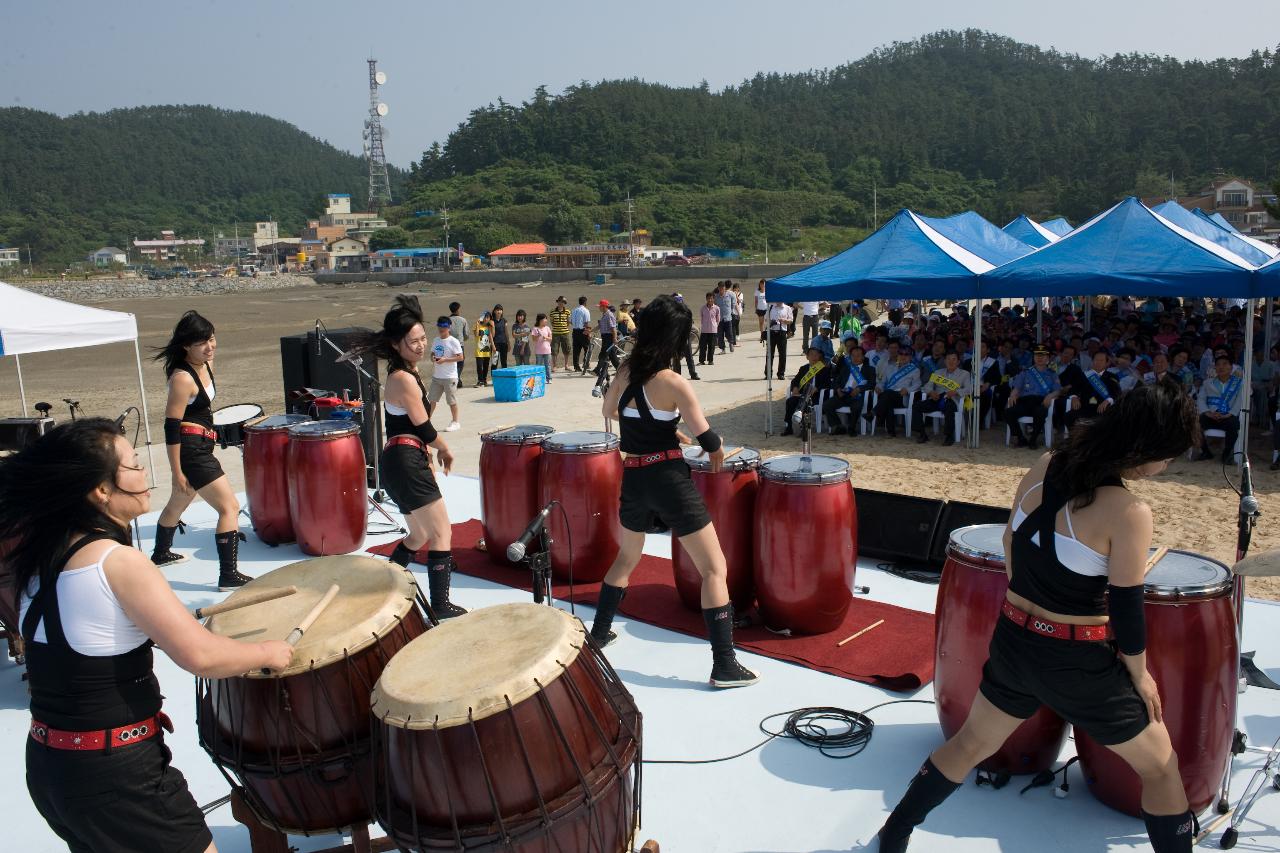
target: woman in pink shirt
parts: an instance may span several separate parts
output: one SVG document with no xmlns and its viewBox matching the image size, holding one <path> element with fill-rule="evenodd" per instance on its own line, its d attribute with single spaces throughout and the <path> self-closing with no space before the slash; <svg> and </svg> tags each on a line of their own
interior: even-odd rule
<svg viewBox="0 0 1280 853">
<path fill-rule="evenodd" d="M 546 383 L 550 384 L 552 380 L 551 359 L 551 342 L 552 332 L 545 313 L 539 313 L 535 320 L 535 326 L 530 332 L 532 344 L 532 350 L 536 364 L 543 366 L 546 376 Z"/>
</svg>

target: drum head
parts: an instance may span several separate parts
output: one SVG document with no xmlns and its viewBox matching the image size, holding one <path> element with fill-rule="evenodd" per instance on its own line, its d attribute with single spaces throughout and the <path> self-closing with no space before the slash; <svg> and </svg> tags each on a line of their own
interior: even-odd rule
<svg viewBox="0 0 1280 853">
<path fill-rule="evenodd" d="M 820 485 L 843 482 L 850 479 L 850 468 L 845 460 L 835 457 L 816 455 L 811 456 L 799 455 L 787 455 L 768 459 L 760 465 L 760 474 L 763 479 L 802 485 Z"/>
<path fill-rule="evenodd" d="M 298 643 L 290 667 L 266 677 L 257 671 L 248 673 L 248 678 L 285 677 L 328 665 L 373 644 L 395 627 L 414 604 L 416 586 L 411 574 L 393 563 L 369 557 L 346 555 L 315 558 L 291 564 L 257 577 L 226 598 L 227 602 L 257 590 L 296 586 L 296 594 L 209 617 L 206 626 L 215 634 L 245 641 L 284 640 L 333 584 L 340 585 L 340 592 Z"/>
<path fill-rule="evenodd" d="M 597 453 L 604 452 L 617 448 L 619 444 L 619 438 L 612 433 L 600 431 L 574 431 L 557 433 L 546 438 L 543 442 L 544 452 L 570 453 Z"/>
<path fill-rule="evenodd" d="M 482 434 L 481 442 L 488 442 L 510 444 L 538 444 L 555 432 L 553 427 L 542 425 L 526 425 L 513 426 L 502 430 Z"/>
<path fill-rule="evenodd" d="M 406 729 L 448 728 L 492 716 L 533 696 L 555 679 L 576 659 L 586 637 L 581 621 L 558 609 L 529 603 L 514 603 L 483 608 L 444 623 L 407 644 L 386 666 L 372 693 L 372 712 L 378 720 Z"/>
<path fill-rule="evenodd" d="M 959 528 L 950 533 L 948 550 L 961 556 L 974 560 L 1004 565 L 1005 559 L 1003 536 L 1006 525 L 994 524 L 981 524 Z"/>
<path fill-rule="evenodd" d="M 254 404 L 235 404 L 217 409 L 212 414 L 214 424 L 219 426 L 239 424 L 262 416 L 263 412 L 261 406 Z"/>
<path fill-rule="evenodd" d="M 337 438 L 358 433 L 360 429 L 359 425 L 349 420 L 325 420 L 321 421 L 308 421 L 297 424 L 289 428 L 289 437 L 301 440 L 323 440 Z"/>
<path fill-rule="evenodd" d="M 1192 552 L 1170 550 L 1149 572 L 1145 581 L 1145 591 L 1147 599 L 1164 599 L 1215 598 L 1228 594 L 1232 588 L 1231 574 L 1225 565 L 1209 558 Z"/>
<path fill-rule="evenodd" d="M 245 427 L 246 432 L 262 432 L 286 430 L 295 425 L 308 422 L 312 419 L 308 416 L 300 414 L 281 414 L 267 417 L 250 426 Z"/>
<path fill-rule="evenodd" d="M 737 454 L 725 461 L 722 470 L 735 472 L 755 469 L 759 467 L 761 459 L 759 452 L 751 448 L 726 445 L 722 445 L 726 455 L 735 450 L 740 450 Z M 710 471 L 710 457 L 699 447 L 685 447 L 684 452 L 684 460 L 693 470 Z"/>
</svg>

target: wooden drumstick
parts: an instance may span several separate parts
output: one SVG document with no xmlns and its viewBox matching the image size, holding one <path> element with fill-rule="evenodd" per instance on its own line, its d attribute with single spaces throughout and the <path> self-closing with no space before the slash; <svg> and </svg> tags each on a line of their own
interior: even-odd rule
<svg viewBox="0 0 1280 853">
<path fill-rule="evenodd" d="M 286 637 L 285 642 L 291 646 L 296 646 L 306 632 L 319 617 L 341 590 L 338 584 L 332 584 L 324 595 L 295 628 Z M 270 675 L 272 671 L 268 668 L 262 668 L 262 674 Z"/>
<path fill-rule="evenodd" d="M 722 461 L 727 461 L 742 452 L 747 448 L 740 446 L 725 454 L 725 455 Z M 703 450 L 697 455 L 700 458 L 707 455 L 707 451 Z"/>
<path fill-rule="evenodd" d="M 478 435 L 487 435 L 507 430 L 515 426 L 515 424 L 506 424 L 488 428 L 478 431 Z"/>
<path fill-rule="evenodd" d="M 875 628 L 882 624 L 886 620 L 880 619 L 837 643 L 837 647 L 842 647 L 853 640 Z"/>
<path fill-rule="evenodd" d="M 270 588 L 246 592 L 232 600 L 225 601 L 211 606 L 195 609 L 192 614 L 196 619 L 200 619 L 249 606 L 293 595 L 297 592 L 296 585 L 274 589 Z"/>
<path fill-rule="evenodd" d="M 1144 568 L 1144 575 L 1150 572 L 1159 561 L 1167 554 L 1169 549 L 1165 546 L 1161 546 L 1154 551 L 1150 556 L 1147 561 Z"/>
</svg>

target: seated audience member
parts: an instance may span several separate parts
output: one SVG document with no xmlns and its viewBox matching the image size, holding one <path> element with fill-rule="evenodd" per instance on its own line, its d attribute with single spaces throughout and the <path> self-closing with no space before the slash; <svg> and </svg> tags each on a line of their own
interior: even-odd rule
<svg viewBox="0 0 1280 853">
<path fill-rule="evenodd" d="M 1215 375 L 1205 380 L 1201 387 L 1197 400 L 1201 430 L 1214 429 L 1222 430 L 1226 436 L 1221 457 L 1223 463 L 1230 463 L 1234 457 L 1234 448 L 1239 430 L 1239 418 L 1243 397 L 1242 391 L 1243 377 L 1233 371 L 1234 366 L 1230 357 L 1221 354 L 1215 361 Z M 1200 461 L 1214 458 L 1208 446 L 1207 438 L 1202 436 Z"/>
<path fill-rule="evenodd" d="M 1106 353 L 1100 350 L 1095 353 L 1092 365 L 1086 370 L 1081 370 L 1077 364 L 1073 364 L 1063 371 L 1059 378 L 1063 386 L 1064 396 L 1058 399 L 1055 414 L 1069 430 L 1079 418 L 1091 418 L 1105 411 L 1118 400 L 1121 394 L 1119 382 L 1115 375 L 1108 371 L 1109 359 Z"/>
<path fill-rule="evenodd" d="M 830 320 L 821 320 L 819 323 L 819 334 L 811 339 L 810 346 L 817 346 L 822 354 L 824 361 L 829 364 L 834 360 L 835 354 L 834 348 L 835 344 L 832 338 L 833 326 Z"/>
<path fill-rule="evenodd" d="M 1115 363 L 1109 370 L 1118 380 L 1122 394 L 1134 389 L 1142 377 L 1133 364 L 1135 354 L 1133 350 L 1127 347 L 1121 347 L 1115 355 Z"/>
<path fill-rule="evenodd" d="M 930 374 L 923 388 L 924 398 L 913 407 L 913 430 L 918 432 L 917 443 L 926 443 L 929 437 L 923 428 L 923 418 L 925 414 L 941 411 L 944 415 L 943 446 L 954 445 L 956 418 L 963 409 L 965 399 L 972 391 L 971 373 L 960 368 L 958 354 L 953 351 L 945 354 L 942 366 Z"/>
<path fill-rule="evenodd" d="M 1007 338 L 1000 341 L 996 358 L 997 380 L 992 383 L 992 403 L 997 417 L 1003 419 L 1007 410 L 1009 396 L 1012 386 L 1012 380 L 1022 369 L 1014 355 L 1013 342 Z"/>
<path fill-rule="evenodd" d="M 988 342 L 984 339 L 981 346 L 981 359 L 976 371 L 971 358 L 961 362 L 961 367 L 970 372 L 971 378 L 976 377 L 979 384 L 978 391 L 979 404 L 981 408 L 980 415 L 980 420 L 984 425 L 993 404 L 996 389 L 1002 385 L 1002 376 L 997 358 L 989 354 Z"/>
<path fill-rule="evenodd" d="M 1186 347 L 1179 346 L 1171 349 L 1170 360 L 1170 372 L 1183 386 L 1188 393 L 1193 395 L 1196 391 L 1199 379 L 1190 361 L 1190 353 Z"/>
<path fill-rule="evenodd" d="M 853 426 L 859 422 L 855 419 L 864 414 L 876 381 L 876 371 L 865 358 L 862 348 L 850 337 L 845 354 L 837 361 L 832 388 L 833 392 L 824 403 L 823 415 L 832 435 L 857 433 Z M 844 425 L 845 418 L 837 409 L 849 408 L 849 426 Z"/>
<path fill-rule="evenodd" d="M 790 393 L 785 402 L 785 425 L 781 435 L 794 435 L 792 416 L 803 403 L 817 404 L 819 392 L 830 387 L 830 368 L 824 360 L 815 338 L 806 351 L 806 362 L 791 381 Z"/>
<path fill-rule="evenodd" d="M 893 412 L 894 408 L 906 408 L 908 399 L 920 388 L 920 379 L 918 367 L 912 359 L 910 349 L 897 348 L 897 344 L 890 342 L 890 358 L 882 360 L 877 369 L 876 389 L 877 399 L 873 413 L 863 414 L 866 419 L 878 418 L 884 425 L 890 438 L 896 436 L 896 420 Z"/>
<path fill-rule="evenodd" d="M 1163 380 L 1172 376 L 1169 371 L 1170 366 L 1168 357 L 1163 353 L 1158 352 L 1151 356 L 1151 369 L 1144 375 L 1143 380 L 1146 384 L 1153 384 Z"/>
<path fill-rule="evenodd" d="M 1061 396 L 1061 386 L 1057 373 L 1049 368 L 1049 350 L 1041 346 L 1034 349 L 1032 366 L 1020 372 L 1012 381 L 1005 421 L 1009 427 L 1016 446 L 1036 448 L 1042 436 L 1044 424 L 1054 400 Z M 1023 426 L 1018 420 L 1022 417 L 1032 417 L 1032 423 L 1029 435 L 1023 433 Z"/>
</svg>

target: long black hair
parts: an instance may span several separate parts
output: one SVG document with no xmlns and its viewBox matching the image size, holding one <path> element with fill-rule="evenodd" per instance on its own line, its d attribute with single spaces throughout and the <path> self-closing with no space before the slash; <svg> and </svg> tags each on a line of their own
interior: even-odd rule
<svg viewBox="0 0 1280 853">
<path fill-rule="evenodd" d="M 215 336 L 215 328 L 211 322 L 194 310 L 187 310 L 178 321 L 166 346 L 155 348 L 153 360 L 163 362 L 165 374 L 169 377 L 187 358 L 186 347 L 207 341 Z"/>
<path fill-rule="evenodd" d="M 39 576 L 42 588 L 55 581 L 63 566 L 56 564 L 73 536 L 100 532 L 123 544 L 130 544 L 129 530 L 108 516 L 100 505 L 89 497 L 91 492 L 105 482 L 116 486 L 120 459 L 114 442 L 120 431 L 110 418 L 89 418 L 61 424 L 12 457 L 0 460 L 0 542 L 8 542 L 8 553 L 3 558 L 14 567 L 18 591 L 26 589 L 33 577 Z"/>
<path fill-rule="evenodd" d="M 1122 472 L 1148 463 L 1179 457 L 1200 440 L 1198 418 L 1195 403 L 1178 382 L 1168 377 L 1158 382 L 1134 387 L 1097 418 L 1078 422 L 1065 441 L 1054 448 L 1045 476 L 1057 490 L 1076 499 L 1076 509 L 1093 503 L 1096 488 L 1121 476 Z"/>
<path fill-rule="evenodd" d="M 655 298 L 641 310 L 637 324 L 636 341 L 626 363 L 629 369 L 629 381 L 643 384 L 662 369 L 669 369 L 688 341 L 692 323 L 692 313 L 684 303 L 664 294 Z"/>
<path fill-rule="evenodd" d="M 385 314 L 381 330 L 373 332 L 365 332 L 355 337 L 351 350 L 359 354 L 370 354 L 388 362 L 388 375 L 395 370 L 413 371 L 410 365 L 406 364 L 397 351 L 395 346 L 410 333 L 415 325 L 425 325 L 421 308 L 418 298 L 412 295 L 400 295 L 395 298 L 392 308 Z"/>
</svg>

